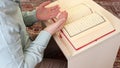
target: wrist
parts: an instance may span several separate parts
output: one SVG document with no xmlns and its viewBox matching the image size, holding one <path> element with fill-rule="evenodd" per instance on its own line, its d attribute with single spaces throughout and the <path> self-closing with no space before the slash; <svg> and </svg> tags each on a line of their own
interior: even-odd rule
<svg viewBox="0 0 120 68">
<path fill-rule="evenodd" d="M 55 33 L 51 30 L 47 28 L 45 28 L 44 31 L 46 31 L 52 35 Z"/>
</svg>

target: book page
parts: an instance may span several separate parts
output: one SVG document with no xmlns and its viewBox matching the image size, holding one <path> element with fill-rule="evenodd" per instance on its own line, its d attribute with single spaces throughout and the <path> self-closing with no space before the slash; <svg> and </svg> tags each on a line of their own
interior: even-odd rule
<svg viewBox="0 0 120 68">
<path fill-rule="evenodd" d="M 83 32 L 84 36 L 81 36 L 82 33 L 81 33 L 77 36 L 76 37 L 78 38 L 70 38 L 70 39 L 73 44 L 73 48 L 77 50 L 78 50 L 85 46 L 90 47 L 90 44 L 95 42 L 106 36 L 111 33 L 114 32 L 115 28 L 114 30 L 113 26 L 107 21 L 91 29 L 87 30 L 87 32 Z M 88 34 L 88 32 L 89 32 L 89 33 Z"/>
<path fill-rule="evenodd" d="M 70 23 L 78 20 L 81 19 L 81 18 L 91 14 L 92 13 L 94 12 L 88 7 L 88 6 L 84 4 L 80 4 L 80 5 L 73 8 L 71 8 L 65 11 L 69 12 L 68 13 L 68 18 L 66 24 L 69 24 Z M 78 11 L 78 9 L 79 9 L 79 10 Z"/>
<path fill-rule="evenodd" d="M 82 0 L 56 0 L 58 1 L 60 6 L 65 9 L 73 8 L 74 7 L 80 4 L 81 2 L 82 4 Z"/>
<path fill-rule="evenodd" d="M 104 18 L 96 13 L 93 13 L 91 14 L 81 18 L 80 19 L 73 22 L 69 24 L 66 24 L 64 27 L 64 28 L 68 33 L 70 36 L 71 37 L 72 37 L 81 33 L 88 30 L 89 29 L 101 24 L 105 22 Z"/>
</svg>

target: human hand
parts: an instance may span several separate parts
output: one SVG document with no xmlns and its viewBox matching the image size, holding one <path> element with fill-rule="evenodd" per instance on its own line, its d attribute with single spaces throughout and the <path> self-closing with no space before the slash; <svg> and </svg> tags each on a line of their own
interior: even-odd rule
<svg viewBox="0 0 120 68">
<path fill-rule="evenodd" d="M 50 4 L 50 1 L 45 1 L 47 2 L 44 2 L 37 7 L 36 10 L 36 16 L 38 19 L 39 20 L 46 20 L 56 17 L 57 15 L 60 11 L 59 9 L 61 8 L 57 5 L 52 7 L 46 8 L 44 7 L 49 4 Z"/>
<path fill-rule="evenodd" d="M 53 23 L 45 28 L 44 30 L 48 32 L 52 35 L 58 31 L 63 28 L 63 26 L 67 19 L 68 13 L 66 11 L 62 11 L 64 12 L 61 12 L 59 16 L 57 16 L 57 21 L 54 23 Z"/>
</svg>

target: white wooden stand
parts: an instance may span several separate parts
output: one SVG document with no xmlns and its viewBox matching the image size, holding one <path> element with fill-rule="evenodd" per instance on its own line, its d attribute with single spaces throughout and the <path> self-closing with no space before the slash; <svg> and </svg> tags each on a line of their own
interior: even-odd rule
<svg viewBox="0 0 120 68">
<path fill-rule="evenodd" d="M 115 33 L 107 38 L 103 39 L 105 40 L 101 42 L 99 42 L 99 39 L 98 41 L 99 43 L 97 44 L 95 44 L 95 46 L 77 54 L 73 56 L 71 56 L 68 50 L 60 40 L 57 36 L 54 36 L 54 38 L 58 44 L 62 44 L 60 45 L 58 45 L 66 57 L 68 61 L 68 68 L 113 68 L 113 64 L 115 60 L 119 47 L 120 43 L 120 20 L 104 9 L 102 8 L 94 2 L 93 1 L 89 2 L 92 4 L 89 6 L 94 6 L 95 9 L 99 10 L 111 21 L 113 25 L 116 30 Z"/>
</svg>

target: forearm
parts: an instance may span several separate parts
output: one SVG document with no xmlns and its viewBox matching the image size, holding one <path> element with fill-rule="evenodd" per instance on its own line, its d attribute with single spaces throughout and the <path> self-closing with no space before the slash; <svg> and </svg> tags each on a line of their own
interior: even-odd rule
<svg viewBox="0 0 120 68">
<path fill-rule="evenodd" d="M 25 62 L 23 62 L 24 68 L 26 68 L 26 67 L 26 66 L 30 66 L 31 67 L 27 67 L 27 68 L 32 68 L 32 66 L 35 66 L 39 61 L 40 63 L 43 57 L 43 55 L 45 48 L 46 48 L 51 36 L 48 32 L 44 31 L 41 31 L 41 32 L 35 40 L 35 41 L 32 42 L 29 48 L 28 48 L 24 50 L 24 54 L 25 58 L 24 56 L 25 61 L 24 59 Z"/>
</svg>

